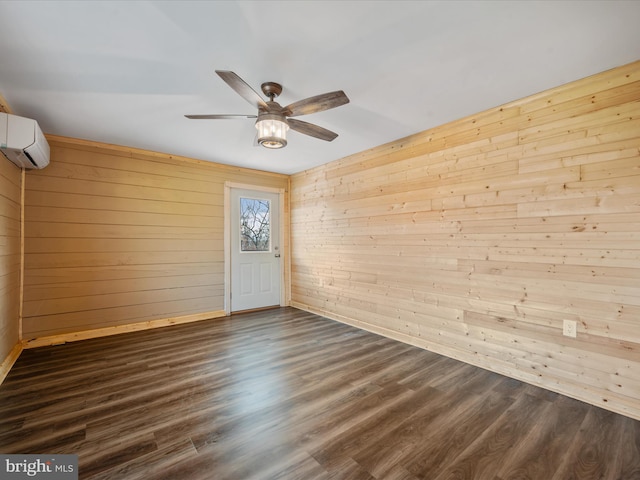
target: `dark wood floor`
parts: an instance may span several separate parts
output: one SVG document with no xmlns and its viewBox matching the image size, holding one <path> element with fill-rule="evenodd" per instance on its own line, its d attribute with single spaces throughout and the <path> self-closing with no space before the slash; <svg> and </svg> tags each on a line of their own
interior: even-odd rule
<svg viewBox="0 0 640 480">
<path fill-rule="evenodd" d="M 294 309 L 287 308 L 24 351 L 0 389 L 0 453 L 78 453 L 81 479 L 234 479 L 430 479 L 537 479 L 541 480 L 640 479 L 640 422 L 462 363 Z"/>
</svg>

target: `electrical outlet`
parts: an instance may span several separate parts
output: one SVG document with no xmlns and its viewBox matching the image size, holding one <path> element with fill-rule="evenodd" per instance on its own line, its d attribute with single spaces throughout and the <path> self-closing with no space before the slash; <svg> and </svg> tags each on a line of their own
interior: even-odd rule
<svg viewBox="0 0 640 480">
<path fill-rule="evenodd" d="M 572 320 L 565 320 L 567 319 L 563 320 L 563 335 L 566 336 L 576 338 L 577 334 L 577 322 Z"/>
</svg>

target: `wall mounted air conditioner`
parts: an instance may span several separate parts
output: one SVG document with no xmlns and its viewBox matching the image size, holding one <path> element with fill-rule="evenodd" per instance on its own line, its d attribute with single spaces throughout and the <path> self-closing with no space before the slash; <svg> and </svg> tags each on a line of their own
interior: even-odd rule
<svg viewBox="0 0 640 480">
<path fill-rule="evenodd" d="M 0 152 L 8 159 L 21 168 L 32 169 L 41 169 L 45 167 L 49 164 L 50 154 L 50 149 L 47 141 L 39 126 L 35 120 L 0 112 Z"/>
</svg>

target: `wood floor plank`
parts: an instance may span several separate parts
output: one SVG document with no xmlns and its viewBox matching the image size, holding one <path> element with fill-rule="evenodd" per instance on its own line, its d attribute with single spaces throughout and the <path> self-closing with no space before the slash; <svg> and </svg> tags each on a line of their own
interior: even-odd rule
<svg viewBox="0 0 640 480">
<path fill-rule="evenodd" d="M 159 475 L 167 469 L 173 467 L 176 463 L 187 462 L 197 457 L 197 452 L 192 443 L 187 439 L 174 443 L 168 447 L 156 450 L 149 453 L 139 456 L 134 460 L 118 464 L 110 468 L 104 470 L 91 476 L 92 480 L 142 480 Z M 83 476 L 87 473 L 83 471 Z"/>
<path fill-rule="evenodd" d="M 464 479 L 517 480 L 640 480 L 640 423 L 557 394 L 293 308 L 283 308 L 210 320 L 24 351 L 0 388 L 0 453 L 78 454 L 82 480 L 206 480 L 371 480 Z"/>
<path fill-rule="evenodd" d="M 565 397 L 559 396 L 558 400 L 553 402 L 553 407 L 547 410 L 545 415 L 540 418 L 513 451 L 512 457 L 498 470 L 497 476 L 501 479 L 551 478 L 561 464 L 565 454 L 564 449 L 571 444 L 589 408 L 587 404 Z"/>
<path fill-rule="evenodd" d="M 480 400 L 478 396 L 473 394 L 459 394 L 459 390 L 451 389 L 433 403 L 424 403 L 419 411 L 407 419 L 399 418 L 396 426 L 388 432 L 380 432 L 380 436 L 368 445 L 365 449 L 355 452 L 354 459 L 364 466 L 377 478 L 384 478 L 397 463 L 405 464 L 412 451 L 426 443 L 433 427 L 447 418 L 450 425 L 466 410 L 475 406 Z M 476 385 L 484 384 L 494 375 L 489 372 L 482 370 L 477 372 L 473 382 L 467 377 L 467 381 Z M 465 371 L 475 368 L 464 365 Z"/>
<path fill-rule="evenodd" d="M 550 406 L 547 402 L 540 402 L 526 394 L 517 398 L 515 402 L 498 417 L 494 423 L 490 426 L 437 475 L 433 480 L 448 480 L 462 478 L 487 479 L 494 480 L 498 470 L 512 449 L 517 448 L 519 438 L 534 425 L 537 419 L 546 414 Z"/>
<path fill-rule="evenodd" d="M 405 455 L 403 461 L 408 471 L 412 472 L 418 478 L 435 478 L 440 471 L 450 465 L 454 464 L 461 451 L 463 451 L 480 437 L 485 430 L 512 404 L 513 400 L 500 394 L 494 390 L 489 392 L 484 396 L 479 396 L 455 417 L 454 422 L 450 416 L 445 416 L 433 422 L 420 445 Z"/>
<path fill-rule="evenodd" d="M 565 461 L 555 473 L 551 480 L 577 480 L 585 478 L 634 478 L 632 477 L 620 477 L 620 470 L 627 470 L 626 462 L 620 462 L 619 437 L 623 434 L 624 424 L 628 423 L 623 417 L 601 409 L 590 408 L 579 429 L 571 442 L 571 446 L 566 453 Z"/>
</svg>

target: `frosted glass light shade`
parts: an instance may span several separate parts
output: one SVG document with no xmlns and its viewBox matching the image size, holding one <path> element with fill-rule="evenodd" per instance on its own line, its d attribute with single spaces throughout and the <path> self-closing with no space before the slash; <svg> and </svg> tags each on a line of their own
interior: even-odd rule
<svg viewBox="0 0 640 480">
<path fill-rule="evenodd" d="M 265 115 L 263 118 L 259 118 L 255 125 L 258 132 L 258 143 L 264 147 L 274 149 L 281 148 L 287 145 L 286 134 L 289 127 L 286 123 L 279 118 L 269 117 Z"/>
</svg>

